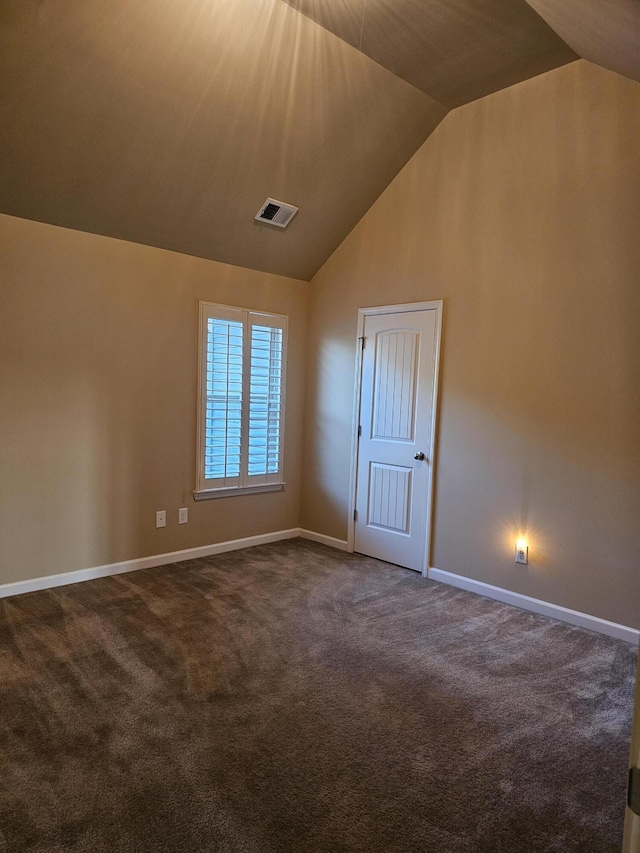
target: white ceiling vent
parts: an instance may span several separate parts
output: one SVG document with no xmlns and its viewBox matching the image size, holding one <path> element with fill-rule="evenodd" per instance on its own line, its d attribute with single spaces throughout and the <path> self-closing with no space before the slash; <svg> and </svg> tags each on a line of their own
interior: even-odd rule
<svg viewBox="0 0 640 853">
<path fill-rule="evenodd" d="M 297 212 L 298 208 L 292 205 L 268 198 L 262 206 L 255 218 L 256 220 L 277 226 L 282 228 L 286 227 Z"/>
</svg>

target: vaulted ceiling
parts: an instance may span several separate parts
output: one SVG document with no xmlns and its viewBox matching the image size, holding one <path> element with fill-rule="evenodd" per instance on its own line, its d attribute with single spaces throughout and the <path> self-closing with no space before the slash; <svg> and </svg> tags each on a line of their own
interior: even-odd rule
<svg viewBox="0 0 640 853">
<path fill-rule="evenodd" d="M 448 110 L 574 60 L 578 57 L 524 0 L 383 0 L 323 0 L 286 0 L 292 5 L 376 61 L 436 100 Z"/>
<path fill-rule="evenodd" d="M 633 0 L 389 0 L 132 0 L 2 0 L 0 14 L 0 212 L 143 243 L 242 266 L 309 280 L 450 109 L 582 57 L 640 81 L 640 4 Z M 301 208 L 286 230 L 255 222 L 254 216 L 268 195 Z"/>
</svg>

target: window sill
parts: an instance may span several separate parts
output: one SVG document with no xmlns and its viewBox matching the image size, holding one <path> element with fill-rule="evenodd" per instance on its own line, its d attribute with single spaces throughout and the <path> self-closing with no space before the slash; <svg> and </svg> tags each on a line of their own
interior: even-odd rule
<svg viewBox="0 0 640 853">
<path fill-rule="evenodd" d="M 230 487 L 194 491 L 194 498 L 196 501 L 213 499 L 218 498 L 280 491 L 284 489 L 285 483 L 279 483 L 263 484 L 255 486 Z"/>
</svg>

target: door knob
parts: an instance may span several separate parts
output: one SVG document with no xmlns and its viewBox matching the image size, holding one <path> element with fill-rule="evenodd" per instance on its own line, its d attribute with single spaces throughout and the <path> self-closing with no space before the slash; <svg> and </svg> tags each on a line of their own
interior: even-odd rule
<svg viewBox="0 0 640 853">
<path fill-rule="evenodd" d="M 422 452 L 418 452 L 414 454 L 414 459 L 419 460 L 421 461 L 425 459 L 425 454 Z"/>
</svg>

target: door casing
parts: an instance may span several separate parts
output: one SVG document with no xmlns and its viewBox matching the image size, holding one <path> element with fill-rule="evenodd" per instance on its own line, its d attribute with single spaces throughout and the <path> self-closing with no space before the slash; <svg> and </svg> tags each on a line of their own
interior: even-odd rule
<svg viewBox="0 0 640 853">
<path fill-rule="evenodd" d="M 352 428 L 347 549 L 350 553 L 354 551 L 355 535 L 354 509 L 356 504 L 356 490 L 358 467 L 358 428 L 360 421 L 363 355 L 361 341 L 364 335 L 366 317 L 376 315 L 391 315 L 405 312 L 431 310 L 436 310 L 436 335 L 434 377 L 434 389 L 431 416 L 432 420 L 431 441 L 427 454 L 430 460 L 427 491 L 427 517 L 426 521 L 427 539 L 422 572 L 423 577 L 427 577 L 431 566 L 430 558 L 432 535 L 434 474 L 436 454 L 437 418 L 439 395 L 440 353 L 441 346 L 443 311 L 443 299 L 433 301 L 361 308 L 358 312 L 355 370 L 355 387 Z"/>
</svg>

